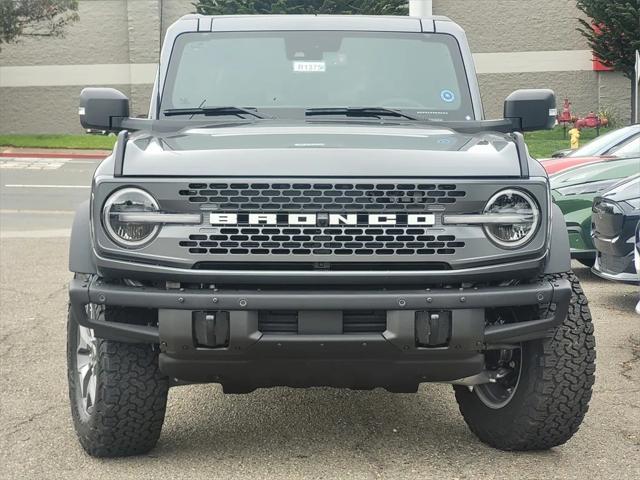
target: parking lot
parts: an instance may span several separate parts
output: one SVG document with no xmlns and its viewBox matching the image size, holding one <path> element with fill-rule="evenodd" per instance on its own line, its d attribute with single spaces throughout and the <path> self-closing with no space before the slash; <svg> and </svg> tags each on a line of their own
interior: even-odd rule
<svg viewBox="0 0 640 480">
<path fill-rule="evenodd" d="M 217 386 L 185 386 L 171 390 L 165 425 L 158 447 L 147 456 L 113 460 L 96 460 L 85 455 L 76 440 L 71 423 L 67 395 L 65 359 L 65 340 L 68 233 L 76 204 L 86 198 L 95 161 L 16 161 L 8 166 L 5 158 L 0 173 L 0 341 L 0 452 L 3 478 L 191 478 L 614 478 L 640 478 L 640 317 L 633 312 L 638 296 L 637 287 L 606 282 L 593 276 L 588 269 L 574 264 L 590 302 L 597 338 L 597 379 L 589 413 L 579 432 L 568 444 L 547 452 L 521 453 L 498 452 L 480 443 L 463 423 L 449 385 L 424 385 L 417 394 L 391 394 L 383 391 L 361 392 L 326 389 L 266 389 L 247 395 L 224 395 Z"/>
</svg>

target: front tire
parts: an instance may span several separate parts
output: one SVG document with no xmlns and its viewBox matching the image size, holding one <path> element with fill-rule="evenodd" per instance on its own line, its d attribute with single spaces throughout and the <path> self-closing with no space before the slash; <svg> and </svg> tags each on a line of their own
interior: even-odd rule
<svg viewBox="0 0 640 480">
<path fill-rule="evenodd" d="M 548 449 L 562 444 L 569 440 L 578 429 L 587 411 L 595 376 L 595 339 L 587 300 L 575 275 L 571 273 L 549 276 L 549 279 L 565 278 L 571 282 L 573 292 L 567 317 L 550 338 L 523 343 L 511 361 L 518 368 L 518 375 L 509 379 L 501 397 L 500 389 L 489 385 L 471 390 L 465 386 L 454 386 L 456 399 L 465 421 L 480 440 L 493 447 L 503 450 L 519 451 Z"/>
<path fill-rule="evenodd" d="M 150 345 L 125 343 L 96 338 L 91 330 L 81 326 L 69 315 L 67 323 L 67 357 L 69 392 L 72 418 L 79 441 L 86 452 L 93 457 L 113 457 L 137 455 L 149 452 L 157 443 L 164 419 L 169 385 L 168 378 L 161 374 L 158 367 L 158 353 Z"/>
</svg>

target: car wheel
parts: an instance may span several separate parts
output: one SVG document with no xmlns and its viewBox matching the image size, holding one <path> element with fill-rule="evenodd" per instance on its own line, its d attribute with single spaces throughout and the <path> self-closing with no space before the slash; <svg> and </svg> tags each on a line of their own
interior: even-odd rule
<svg viewBox="0 0 640 480">
<path fill-rule="evenodd" d="M 454 386 L 456 399 L 465 421 L 480 440 L 493 447 L 504 450 L 544 450 L 564 443 L 571 438 L 578 429 L 587 411 L 595 376 L 595 341 L 592 322 L 586 298 L 573 272 L 561 275 L 547 276 L 551 279 L 564 278 L 571 280 L 573 293 L 568 313 L 562 324 L 557 327 L 550 338 L 522 343 L 518 349 L 505 351 L 499 350 L 487 352 L 486 363 L 504 366 L 495 382 L 472 387 Z"/>
<path fill-rule="evenodd" d="M 151 450 L 157 443 L 164 419 L 169 385 L 168 378 L 161 374 L 158 367 L 158 354 L 152 345 L 116 342 L 95 337 L 92 330 L 80 325 L 69 315 L 67 323 L 67 358 L 69 393 L 73 423 L 80 443 L 87 453 L 96 457 L 115 457 L 142 454 Z M 87 314 L 91 315 L 98 306 L 87 306 Z"/>
</svg>

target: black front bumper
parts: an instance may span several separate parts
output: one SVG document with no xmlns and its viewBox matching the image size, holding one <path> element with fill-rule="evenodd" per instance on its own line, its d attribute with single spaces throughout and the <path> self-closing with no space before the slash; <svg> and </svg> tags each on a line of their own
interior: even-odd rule
<svg viewBox="0 0 640 480">
<path fill-rule="evenodd" d="M 412 391 L 423 381 L 451 381 L 475 375 L 485 370 L 483 350 L 549 336 L 566 315 L 571 296 L 571 284 L 563 279 L 515 286 L 464 289 L 321 291 L 166 290 L 109 284 L 97 278 L 75 279 L 70 284 L 71 312 L 78 324 L 94 329 L 95 336 L 121 341 L 160 344 L 160 369 L 176 380 L 222 383 L 226 391 L 249 391 L 255 388 L 280 385 L 295 386 L 323 385 L 356 388 L 382 387 L 399 391 Z M 386 312 L 386 329 L 380 333 L 304 334 L 262 333 L 258 321 L 259 311 L 282 310 L 304 312 L 338 312 L 370 309 Z M 158 327 L 111 322 L 86 316 L 85 305 L 91 303 L 112 306 L 153 308 L 158 310 Z M 221 348 L 202 348 L 194 341 L 194 313 L 203 312 L 228 312 L 228 342 Z M 445 346 L 425 347 L 417 343 L 416 312 L 450 312 L 450 334 Z M 556 304 L 547 317 L 515 323 L 485 326 L 485 309 L 491 308 Z"/>
<path fill-rule="evenodd" d="M 636 271 L 634 260 L 635 236 L 640 216 L 637 212 L 624 212 L 621 208 L 614 212 L 601 208 L 594 203 L 594 212 L 592 216 L 592 228 L 593 242 L 597 250 L 594 266 L 592 270 L 598 276 L 610 280 L 636 284 L 640 282 L 640 272 Z"/>
</svg>

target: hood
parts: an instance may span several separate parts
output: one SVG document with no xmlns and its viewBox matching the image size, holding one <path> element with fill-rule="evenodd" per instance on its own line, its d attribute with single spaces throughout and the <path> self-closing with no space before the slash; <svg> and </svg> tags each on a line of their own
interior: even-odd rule
<svg viewBox="0 0 640 480">
<path fill-rule="evenodd" d="M 190 128 L 168 134 L 141 132 L 131 136 L 127 144 L 122 175 L 215 176 L 338 176 L 379 177 L 385 176 L 446 177 L 520 176 L 520 167 L 516 144 L 507 136 L 499 133 L 461 134 L 449 129 L 419 125 L 381 125 L 381 124 L 314 123 L 288 124 L 261 123 Z"/>
<path fill-rule="evenodd" d="M 544 159 L 540 161 L 546 172 L 550 175 L 556 174 L 564 170 L 581 165 L 614 159 L 617 157 L 592 156 L 594 157 L 567 157 Z"/>
<path fill-rule="evenodd" d="M 629 159 L 616 159 L 579 166 L 559 173 L 550 177 L 550 182 L 552 190 L 557 190 L 566 187 L 570 187 L 593 182 L 599 182 L 627 177 L 636 173 L 640 170 L 640 158 L 631 158 Z"/>
<path fill-rule="evenodd" d="M 617 183 L 601 195 L 603 196 L 601 197 L 618 202 L 631 200 L 640 198 L 640 173 L 623 180 Z"/>
</svg>

